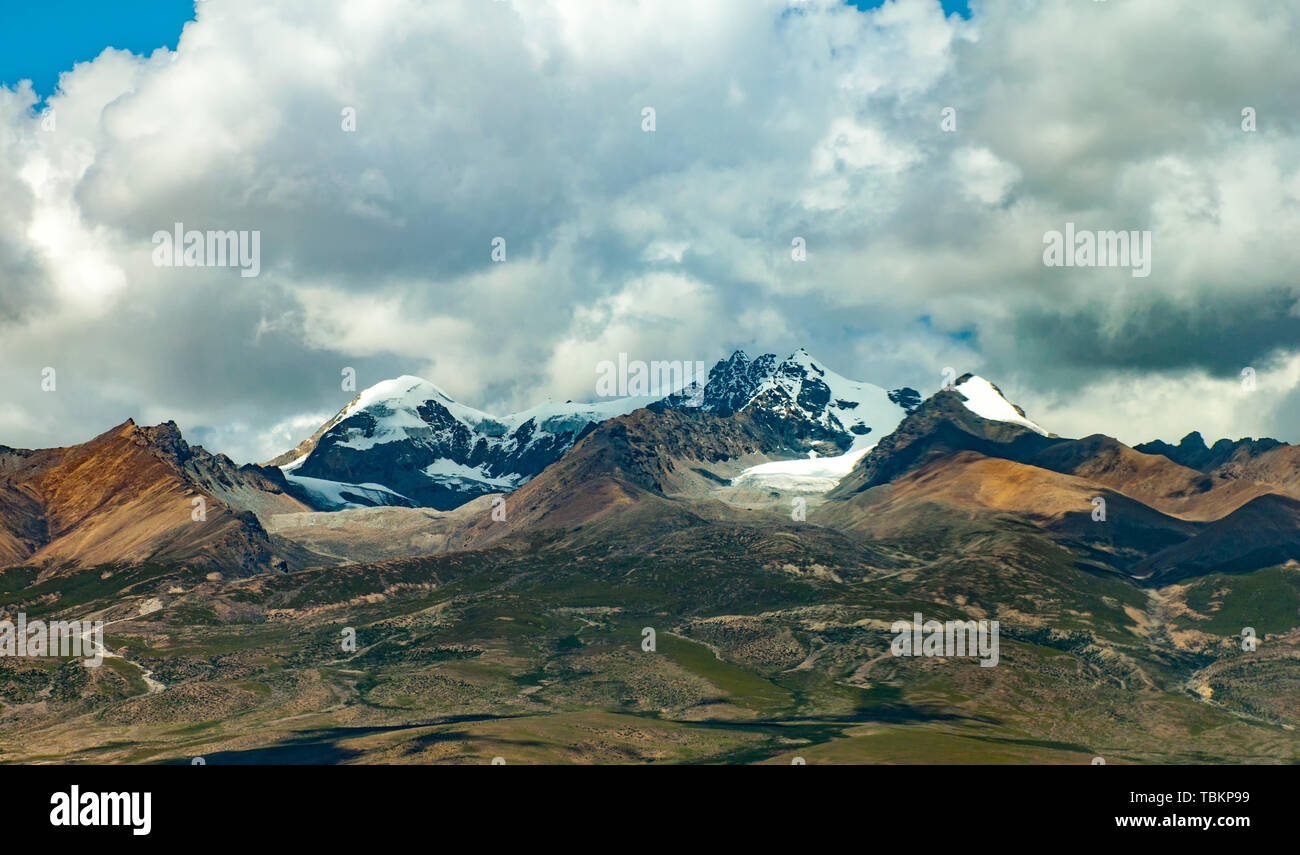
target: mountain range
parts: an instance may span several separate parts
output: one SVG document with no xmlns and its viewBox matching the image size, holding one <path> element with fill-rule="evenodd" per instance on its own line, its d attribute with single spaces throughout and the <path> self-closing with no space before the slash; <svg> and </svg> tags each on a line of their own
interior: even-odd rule
<svg viewBox="0 0 1300 855">
<path fill-rule="evenodd" d="M 597 424 L 647 406 L 658 413 L 665 410 L 698 411 L 730 417 L 744 410 L 769 429 L 773 453 L 840 455 L 854 448 L 864 449 L 896 426 L 908 409 L 919 404 L 919 395 L 909 388 L 889 392 L 869 384 L 851 382 L 822 367 L 802 348 L 783 361 L 770 353 L 752 360 L 741 350 L 714 366 L 706 380 L 663 398 L 613 398 L 594 403 L 550 403 L 499 418 L 458 403 L 431 382 L 407 375 L 368 388 L 299 446 L 267 463 L 281 468 L 296 497 L 320 511 L 384 505 L 454 509 L 479 496 L 516 490 L 566 453 Z"/>
<path fill-rule="evenodd" d="M 186 444 L 174 423 L 142 428 L 129 421 L 77 447 L 39 450 L 0 448 L 0 561 L 74 566 L 126 561 L 188 561 L 241 573 L 425 551 L 433 528 L 438 549 L 472 545 L 527 527 L 579 523 L 624 505 L 647 501 L 711 501 L 736 509 L 772 511 L 801 498 L 828 525 L 864 532 L 907 525 L 919 507 L 932 505 L 1016 514 L 1115 568 L 1139 577 L 1186 575 L 1300 558 L 1300 534 L 1275 532 L 1300 496 L 1300 449 L 1272 439 L 1221 440 L 1210 447 L 1193 431 L 1176 446 L 1156 441 L 1132 448 L 1101 434 L 1072 440 L 1048 433 L 985 379 L 969 374 L 925 400 L 911 388 L 889 390 L 844 378 L 801 349 L 786 358 L 737 352 L 714 365 L 707 378 L 660 399 L 619 398 L 590 403 L 550 403 L 499 418 L 459 403 L 427 380 L 406 375 L 368 387 L 294 449 L 262 465 L 237 466 L 226 457 Z M 388 523 L 422 535 L 406 549 L 390 544 L 373 554 L 364 546 L 375 525 L 356 533 L 348 521 L 384 516 L 366 509 L 390 508 Z M 1236 541 L 1261 514 L 1272 521 L 1265 545 Z M 476 498 L 505 495 L 506 525 L 495 525 Z M 312 550 L 324 528 L 329 539 L 360 541 L 343 555 Z M 1094 498 L 1106 502 L 1105 520 L 1094 520 Z M 193 519 L 193 501 L 203 499 L 204 519 Z"/>
<path fill-rule="evenodd" d="M 186 757 L 180 724 L 222 722 L 200 741 L 228 752 L 300 751 L 304 710 L 332 735 L 310 742 L 323 758 L 350 757 L 345 728 L 413 729 L 400 757 L 472 756 L 535 743 L 546 759 L 757 759 L 787 756 L 791 738 L 876 760 L 893 756 L 869 735 L 889 733 L 914 761 L 939 740 L 983 762 L 1076 762 L 1103 748 L 1137 761 L 1206 758 L 1205 727 L 1216 728 L 1215 757 L 1300 757 L 1292 731 L 1300 718 L 1300 449 L 1272 438 L 1127 445 L 1104 435 L 1064 438 L 1034 420 L 989 380 L 967 373 L 931 395 L 848 380 L 802 349 L 786 357 L 737 353 L 716 363 L 705 380 L 662 398 L 552 403 L 497 417 L 458 403 L 431 382 L 407 375 L 369 387 L 294 449 L 264 464 L 241 465 L 185 441 L 173 423 L 144 428 L 129 420 L 76 447 L 0 451 L 0 612 L 112 618 L 123 666 L 88 677 L 0 661 L 0 749 L 83 757 L 122 744 L 115 722 L 138 722 L 161 757 Z M 906 666 L 888 655 L 887 627 L 915 612 L 1002 622 L 1005 649 L 995 678 L 952 662 Z M 336 640 L 341 626 L 361 627 L 367 644 L 341 659 Z M 640 632 L 658 627 L 661 658 L 639 658 Z M 437 724 L 438 740 L 417 739 L 431 711 L 461 717 Z M 1241 659 L 1243 627 L 1266 640 L 1258 657 Z M 59 727 L 42 710 L 79 718 L 80 730 Z M 354 756 L 395 758 L 373 745 Z"/>
</svg>

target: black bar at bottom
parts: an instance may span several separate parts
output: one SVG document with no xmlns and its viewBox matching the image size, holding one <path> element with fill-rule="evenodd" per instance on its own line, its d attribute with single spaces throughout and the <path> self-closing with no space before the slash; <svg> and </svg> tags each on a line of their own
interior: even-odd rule
<svg viewBox="0 0 1300 855">
<path fill-rule="evenodd" d="M 778 769 L 520 767 L 504 769 L 430 766 L 264 767 L 206 765 L 183 767 L 0 767 L 6 798 L 0 821 L 8 841 L 90 842 L 113 838 L 129 848 L 161 843 L 246 843 L 271 836 L 300 842 L 398 844 L 399 835 L 441 839 L 440 848 L 465 835 L 491 846 L 512 840 L 535 845 L 547 838 L 601 846 L 671 844 L 673 840 L 721 844 L 755 836 L 775 846 L 777 835 L 793 834 L 788 845 L 828 843 L 828 834 L 861 834 L 864 847 L 881 839 L 1007 842 L 1132 837 L 1183 841 L 1198 834 L 1224 840 L 1258 832 L 1277 834 L 1293 827 L 1296 813 L 1291 791 L 1299 773 L 1292 767 L 1156 767 L 854 766 Z"/>
</svg>

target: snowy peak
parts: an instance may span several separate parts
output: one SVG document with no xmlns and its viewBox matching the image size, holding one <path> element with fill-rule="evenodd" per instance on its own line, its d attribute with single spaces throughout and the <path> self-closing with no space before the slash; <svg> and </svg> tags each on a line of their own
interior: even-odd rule
<svg viewBox="0 0 1300 855">
<path fill-rule="evenodd" d="M 420 377 L 405 375 L 368 387 L 296 450 L 273 461 L 304 500 L 323 510 L 376 505 L 424 506 L 448 510 L 484 494 L 512 490 L 537 474 L 566 451 L 596 423 L 646 405 L 651 399 L 625 398 L 593 403 L 547 403 L 521 412 L 498 417 L 459 403 L 438 386 Z"/>
<path fill-rule="evenodd" d="M 743 350 L 737 350 L 728 358 L 720 361 L 710 370 L 708 381 L 704 384 L 695 383 L 675 395 L 671 395 L 666 399 L 671 409 L 697 409 L 723 416 L 733 415 L 749 403 L 757 393 L 764 381 L 771 376 L 776 362 L 775 354 L 767 354 L 752 361 Z"/>
<path fill-rule="evenodd" d="M 412 375 L 404 375 L 383 381 L 363 390 L 349 407 L 344 410 L 347 415 L 378 403 L 387 406 L 400 406 L 414 408 L 427 401 L 437 400 L 450 404 L 457 403 L 439 387 L 428 380 Z"/>
<path fill-rule="evenodd" d="M 1051 435 L 1045 429 L 1026 417 L 1022 409 L 1008 401 L 997 386 L 982 377 L 968 373 L 959 378 L 952 388 L 956 392 L 961 396 L 963 405 L 970 411 L 983 418 L 990 420 L 1016 424 L 1034 431 L 1044 436 Z"/>
<path fill-rule="evenodd" d="M 894 429 L 920 398 L 913 389 L 901 389 L 890 392 L 869 383 L 849 380 L 828 368 L 802 347 L 781 361 L 775 354 L 766 354 L 752 360 L 741 350 L 716 364 L 702 388 L 698 384 L 664 400 L 663 407 L 675 409 L 699 409 L 725 416 L 744 411 L 784 433 L 798 444 L 826 453 L 865 449 Z"/>
<path fill-rule="evenodd" d="M 862 447 L 867 434 L 876 433 L 872 441 L 895 427 L 906 413 L 890 399 L 886 391 L 869 383 L 851 381 L 825 368 L 805 350 L 801 348 L 778 365 L 748 406 L 778 413 L 786 417 L 806 420 L 817 425 L 829 434 L 851 435 L 848 445 Z"/>
<path fill-rule="evenodd" d="M 909 388 L 888 391 L 873 384 L 850 380 L 830 369 L 802 347 L 782 360 L 770 353 L 751 361 L 740 351 L 716 365 L 704 390 L 688 390 L 682 399 L 664 402 L 685 409 L 698 400 L 696 406 L 724 414 L 744 412 L 783 437 L 790 448 L 802 449 L 808 456 L 797 459 L 772 461 L 745 469 L 734 481 L 735 485 L 770 491 L 819 494 L 831 489 L 880 439 L 890 434 L 920 401 L 919 393 Z"/>
</svg>

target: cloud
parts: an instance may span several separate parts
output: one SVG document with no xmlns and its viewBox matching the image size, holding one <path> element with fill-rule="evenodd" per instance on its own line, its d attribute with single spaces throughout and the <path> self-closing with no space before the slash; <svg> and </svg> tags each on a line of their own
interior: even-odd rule
<svg viewBox="0 0 1300 855">
<path fill-rule="evenodd" d="M 241 460 L 262 459 L 292 444 L 287 433 L 347 403 L 338 372 L 354 366 L 361 382 L 421 372 L 470 404 L 499 411 L 585 394 L 600 359 L 713 359 L 734 348 L 787 351 L 804 344 L 839 372 L 885 385 L 936 389 L 944 366 L 981 371 L 1057 431 L 1089 432 L 1111 424 L 1137 440 L 1175 427 L 1299 439 L 1300 381 L 1282 369 L 1298 353 L 1295 270 L 1300 263 L 1300 63 L 1293 58 L 1300 13 L 1285 2 L 1219 5 L 1190 16 L 1176 1 L 978 3 L 970 20 L 944 15 L 936 0 L 893 0 L 867 12 L 833 0 L 614 1 L 597 7 L 577 0 L 382 0 L 362 6 L 336 0 L 208 0 L 172 50 L 141 57 L 113 49 L 66 72 L 48 105 L 58 124 L 44 131 L 30 88 L 0 89 L 0 380 L 8 390 L 0 443 L 33 446 L 78 442 L 128 417 L 174 417 L 189 434 Z M 1088 229 L 1151 229 L 1153 275 L 1136 281 L 1123 270 L 1043 267 L 1042 234 L 1072 221 Z M 149 236 L 180 221 L 188 228 L 260 230 L 263 272 L 250 280 L 227 268 L 154 268 Z M 1245 365 L 1273 378 L 1248 409 L 1229 392 Z M 58 392 L 41 391 L 40 370 L 58 368 Z M 1256 110 L 1257 132 L 1242 130 L 1243 108 Z M 494 238 L 505 239 L 505 261 L 492 260 Z M 806 243 L 806 260 L 791 257 L 794 237 Z M 643 131 L 644 108 L 654 108 L 655 131 Z M 952 107 L 956 130 L 941 127 L 943 109 Z"/>
</svg>

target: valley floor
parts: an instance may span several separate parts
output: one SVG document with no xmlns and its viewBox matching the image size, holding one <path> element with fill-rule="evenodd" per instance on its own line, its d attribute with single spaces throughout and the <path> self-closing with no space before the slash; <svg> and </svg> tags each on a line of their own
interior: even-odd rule
<svg viewBox="0 0 1300 855">
<path fill-rule="evenodd" d="M 702 763 L 1036 763 L 1291 763 L 1300 758 L 1299 585 L 1295 568 L 1279 567 L 1148 590 L 1113 574 L 1078 566 L 1064 552 L 989 549 L 935 559 L 907 544 L 862 546 L 830 532 L 796 539 L 778 529 L 714 526 L 668 533 L 649 549 L 623 555 L 603 537 L 584 544 L 539 538 L 490 550 L 221 582 L 169 567 L 119 569 L 100 579 L 51 578 L 39 583 L 24 570 L 1 574 L 3 603 L 110 618 L 107 645 L 121 655 L 92 670 L 70 660 L 0 659 L 0 752 L 5 762 L 144 763 L 405 763 Z M 1002 625 L 1000 662 L 984 669 L 973 659 L 892 657 L 889 625 L 918 611 L 937 619 L 997 617 Z M 1245 652 L 1237 637 L 1245 620 L 1260 634 L 1258 651 Z M 140 615 L 140 604 L 162 590 L 165 608 Z M 647 628 L 654 630 L 654 651 L 643 649 Z M 150 692 L 144 669 L 165 689 Z M 347 631 L 355 631 L 355 650 L 343 647 Z"/>
</svg>

